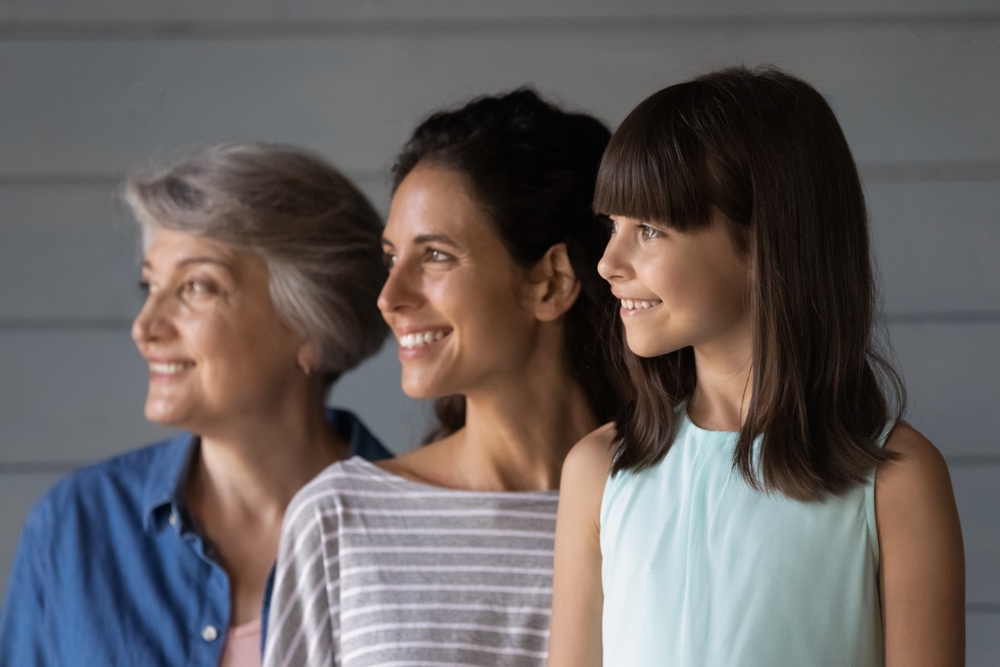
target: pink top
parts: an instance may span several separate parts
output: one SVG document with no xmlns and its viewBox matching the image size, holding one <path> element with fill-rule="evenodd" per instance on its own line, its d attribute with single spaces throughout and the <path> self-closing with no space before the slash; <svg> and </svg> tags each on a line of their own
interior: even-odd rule
<svg viewBox="0 0 1000 667">
<path fill-rule="evenodd" d="M 218 667 L 261 667 L 261 619 L 230 628 L 220 662 Z"/>
</svg>

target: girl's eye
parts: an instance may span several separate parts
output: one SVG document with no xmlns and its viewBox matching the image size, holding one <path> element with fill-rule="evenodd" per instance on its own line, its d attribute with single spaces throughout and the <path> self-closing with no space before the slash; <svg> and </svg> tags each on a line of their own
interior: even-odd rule
<svg viewBox="0 0 1000 667">
<path fill-rule="evenodd" d="M 640 235 L 643 240 L 648 240 L 660 237 L 664 234 L 650 225 L 642 224 L 638 226 Z"/>
<path fill-rule="evenodd" d="M 383 260 L 384 264 L 387 269 L 391 269 L 395 265 L 396 261 L 396 256 L 390 253 L 383 253 Z"/>
</svg>

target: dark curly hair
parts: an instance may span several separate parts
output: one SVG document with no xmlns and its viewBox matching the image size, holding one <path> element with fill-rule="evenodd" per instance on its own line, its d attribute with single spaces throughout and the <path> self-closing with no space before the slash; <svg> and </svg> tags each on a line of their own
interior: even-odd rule
<svg viewBox="0 0 1000 667">
<path fill-rule="evenodd" d="M 393 193 L 417 164 L 429 163 L 459 172 L 469 179 L 475 196 L 489 214 L 513 261 L 526 268 L 537 263 L 554 244 L 565 243 L 572 266 L 581 284 L 581 294 L 566 315 L 565 344 L 568 368 L 583 388 L 595 415 L 603 423 L 616 417 L 620 402 L 611 382 L 611 362 L 601 341 L 614 307 L 613 295 L 595 270 L 607 241 L 606 227 L 597 220 L 592 208 L 597 171 L 611 132 L 602 122 L 586 114 L 566 112 L 540 98 L 533 90 L 522 88 L 506 94 L 477 98 L 460 109 L 435 113 L 418 126 L 393 165 Z M 434 402 L 438 425 L 426 436 L 425 443 L 439 440 L 465 425 L 465 397 L 450 395 Z"/>
</svg>

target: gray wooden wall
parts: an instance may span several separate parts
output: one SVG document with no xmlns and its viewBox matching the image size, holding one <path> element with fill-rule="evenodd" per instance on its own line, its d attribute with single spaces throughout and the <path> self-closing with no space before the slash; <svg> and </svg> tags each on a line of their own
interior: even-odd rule
<svg viewBox="0 0 1000 667">
<path fill-rule="evenodd" d="M 0 0 L 0 508 L 0 585 L 4 584 L 24 512 L 53 481 L 75 466 L 160 438 L 166 432 L 143 422 L 144 368 L 127 332 L 138 305 L 135 229 L 113 195 L 124 171 L 138 162 L 214 140 L 248 138 L 292 142 L 321 151 L 358 181 L 384 212 L 387 206 L 386 167 L 416 121 L 434 108 L 527 83 L 572 107 L 588 110 L 616 125 L 636 103 L 660 87 L 725 64 L 773 63 L 807 78 L 831 98 L 863 171 L 869 196 L 892 342 L 912 395 L 910 418 L 948 457 L 963 520 L 968 564 L 969 665 L 1000 665 L 1000 413 L 996 380 L 1000 363 L 1000 11 L 994 0 L 762 0 L 751 5 L 733 0 L 577 0 L 340 0 L 176 0 Z M 423 407 L 408 402 L 399 391 L 393 345 L 382 355 L 344 380 L 334 399 L 357 410 L 397 451 L 410 447 L 422 426 Z"/>
</svg>

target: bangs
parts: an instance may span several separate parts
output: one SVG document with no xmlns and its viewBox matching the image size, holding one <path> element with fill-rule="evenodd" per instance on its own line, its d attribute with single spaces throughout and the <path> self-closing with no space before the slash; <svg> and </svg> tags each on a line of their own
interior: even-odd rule
<svg viewBox="0 0 1000 667">
<path fill-rule="evenodd" d="M 685 108 L 690 107 L 694 87 L 690 83 L 669 87 L 648 98 L 631 112 L 611 138 L 598 171 L 594 203 L 595 213 L 610 216 L 620 216 L 659 223 L 680 231 L 699 229 L 709 224 L 713 198 L 712 176 L 703 139 L 685 120 Z"/>
</svg>

